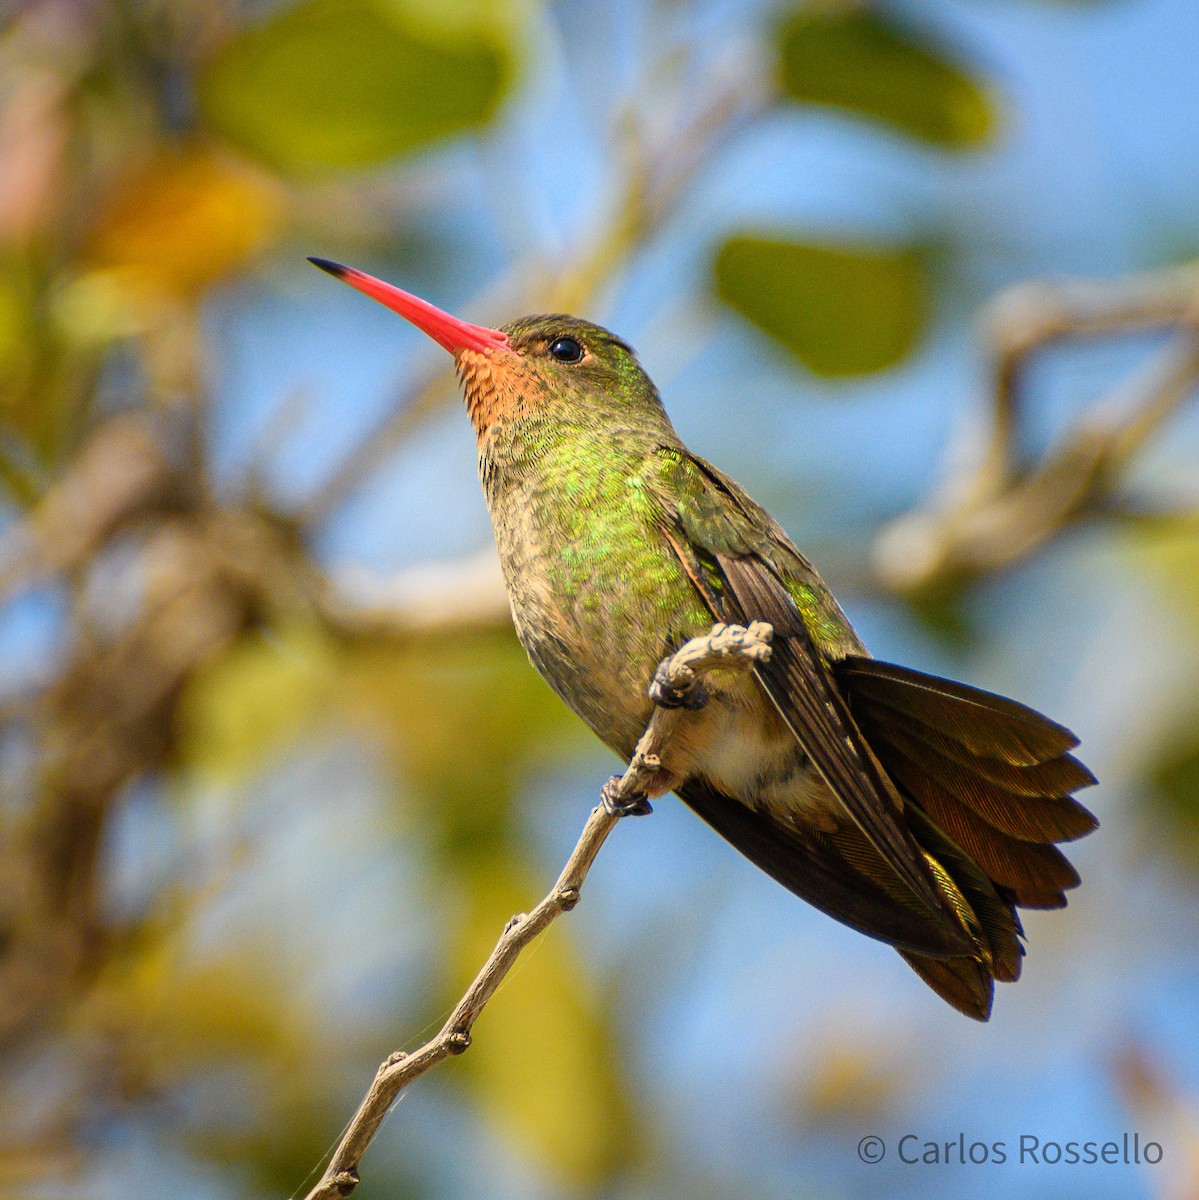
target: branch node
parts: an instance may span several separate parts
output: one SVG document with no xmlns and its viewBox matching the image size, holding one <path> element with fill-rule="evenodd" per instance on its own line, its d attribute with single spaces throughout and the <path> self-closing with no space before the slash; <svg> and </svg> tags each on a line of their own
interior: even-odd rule
<svg viewBox="0 0 1199 1200">
<path fill-rule="evenodd" d="M 448 1034 L 445 1040 L 445 1045 L 449 1054 L 456 1055 L 464 1053 L 471 1045 L 471 1035 L 466 1029 L 455 1029 Z"/>
<path fill-rule="evenodd" d="M 396 1050 L 391 1053 L 384 1062 L 380 1072 L 382 1074 L 396 1067 L 408 1057 L 407 1052 L 400 1050 Z"/>
<path fill-rule="evenodd" d="M 638 749 L 635 753 L 631 764 L 636 771 L 652 775 L 661 770 L 662 766 L 661 757 L 656 753 Z"/>
<path fill-rule="evenodd" d="M 361 1181 L 358 1172 L 351 1167 L 337 1172 L 330 1181 L 338 1196 L 347 1197 L 351 1195 Z"/>
<path fill-rule="evenodd" d="M 526 918 L 527 914 L 523 913 L 517 913 L 512 916 L 506 924 L 503 931 L 505 935 L 509 934 L 521 924 Z"/>
<path fill-rule="evenodd" d="M 581 896 L 581 892 L 579 886 L 568 886 L 558 890 L 556 898 L 559 906 L 565 911 L 571 911 L 578 903 Z"/>
</svg>

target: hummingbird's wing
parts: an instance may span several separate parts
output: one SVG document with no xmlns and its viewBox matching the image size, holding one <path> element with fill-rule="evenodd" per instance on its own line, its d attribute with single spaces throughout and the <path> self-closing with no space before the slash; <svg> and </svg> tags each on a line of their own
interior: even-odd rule
<svg viewBox="0 0 1199 1200">
<path fill-rule="evenodd" d="M 845 824 L 829 832 L 747 797 L 726 795 L 703 778 L 692 778 L 678 790 L 684 800 L 749 858 L 791 890 L 839 920 L 895 945 L 909 965 L 948 1002 L 978 1020 L 989 1014 L 994 982 L 1018 979 L 1023 951 L 1017 907 L 1060 907 L 1079 877 L 1055 843 L 1082 837 L 1098 825 L 1071 793 L 1096 782 L 1087 768 L 1069 753 L 1078 743 L 1073 733 L 1039 713 L 1005 697 L 869 658 L 824 583 L 771 517 L 732 480 L 676 445 L 656 449 L 663 534 L 714 616 L 727 621 L 767 620 L 777 631 L 772 659 L 754 673 L 812 763 L 846 810 Z"/>
<path fill-rule="evenodd" d="M 805 831 L 718 793 L 682 790 L 683 798 L 768 872 L 819 907 L 856 928 L 920 953 L 943 956 L 975 954 L 977 942 L 937 872 L 937 865 L 921 847 L 904 816 L 904 802 L 855 723 L 830 668 L 814 640 L 807 620 L 823 624 L 822 631 L 845 652 L 862 648 L 822 582 L 769 515 L 715 468 L 677 448 L 663 447 L 658 450 L 665 535 L 716 619 L 733 622 L 769 621 L 777 633 L 771 660 L 754 669 L 761 685 L 814 766 L 846 810 L 847 828 L 834 836 Z M 811 608 L 811 617 L 802 612 L 783 574 Z"/>
</svg>

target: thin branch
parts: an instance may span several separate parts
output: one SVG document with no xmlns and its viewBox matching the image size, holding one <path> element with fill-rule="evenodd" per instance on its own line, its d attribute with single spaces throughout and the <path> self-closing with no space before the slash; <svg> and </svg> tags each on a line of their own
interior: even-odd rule
<svg viewBox="0 0 1199 1200">
<path fill-rule="evenodd" d="M 531 912 L 512 917 L 488 959 L 437 1035 L 412 1053 L 394 1052 L 380 1066 L 373 1081 L 320 1180 L 308 1194 L 307 1200 L 338 1200 L 349 1196 L 359 1183 L 358 1165 L 387 1113 L 405 1086 L 448 1058 L 469 1049 L 474 1024 L 523 950 L 562 914 L 574 909 L 593 861 L 623 812 L 644 796 L 661 767 L 661 756 L 677 723 L 687 718 L 686 702 L 697 703 L 703 699 L 697 685 L 700 677 L 717 667 L 746 669 L 769 658 L 772 629 L 767 623 L 755 622 L 748 627 L 715 625 L 707 635 L 690 640 L 658 669 L 656 695 L 668 695 L 681 706 L 656 706 L 623 776 L 613 778 L 603 790 L 604 803 L 593 810 L 555 886 Z"/>
</svg>

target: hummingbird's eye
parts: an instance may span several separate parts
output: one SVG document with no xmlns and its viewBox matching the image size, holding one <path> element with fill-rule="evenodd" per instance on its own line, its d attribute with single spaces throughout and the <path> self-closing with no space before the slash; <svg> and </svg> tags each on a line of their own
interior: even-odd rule
<svg viewBox="0 0 1199 1200">
<path fill-rule="evenodd" d="M 549 346 L 549 354 L 562 363 L 573 364 L 580 362 L 584 355 L 584 349 L 581 343 L 572 337 L 563 336 L 555 339 Z"/>
</svg>

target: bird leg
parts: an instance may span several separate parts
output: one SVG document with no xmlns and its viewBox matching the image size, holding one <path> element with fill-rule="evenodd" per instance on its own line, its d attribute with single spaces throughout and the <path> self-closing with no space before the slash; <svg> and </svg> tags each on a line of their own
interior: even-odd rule
<svg viewBox="0 0 1199 1200">
<path fill-rule="evenodd" d="M 605 810 L 612 815 L 618 817 L 650 815 L 653 811 L 646 792 L 642 791 L 623 798 L 621 794 L 622 776 L 614 775 L 601 788 L 601 802 Z"/>
<path fill-rule="evenodd" d="M 655 705 L 669 709 L 685 708 L 691 710 L 701 709 L 709 702 L 710 694 L 699 679 L 693 675 L 688 679 L 679 680 L 676 660 L 674 655 L 665 658 L 660 662 L 646 692 Z"/>
<path fill-rule="evenodd" d="M 766 622 L 753 622 L 747 627 L 717 623 L 707 635 L 693 638 L 660 663 L 646 692 L 657 709 L 634 752 L 625 775 L 612 777 L 601 790 L 602 807 L 612 816 L 647 815 L 652 811 L 648 797 L 661 795 L 677 787 L 681 780 L 661 763 L 660 751 L 669 731 L 682 716 L 680 710 L 698 710 L 708 703 L 710 696 L 699 676 L 717 666 L 744 667 L 769 660 L 772 629 Z"/>
</svg>

